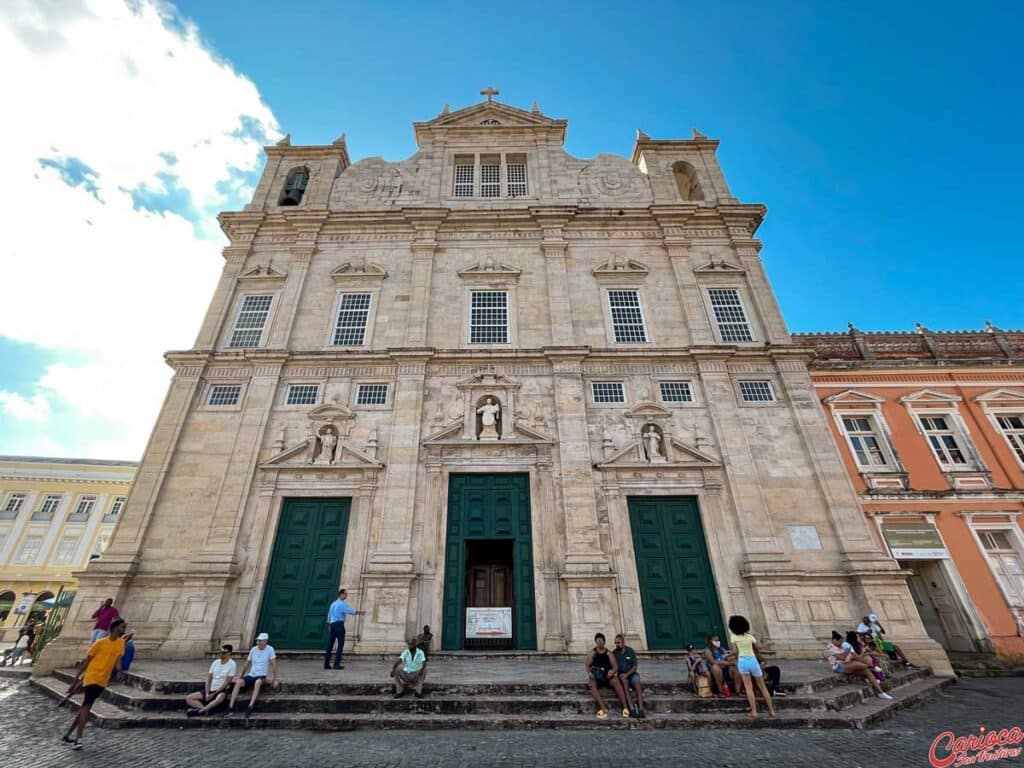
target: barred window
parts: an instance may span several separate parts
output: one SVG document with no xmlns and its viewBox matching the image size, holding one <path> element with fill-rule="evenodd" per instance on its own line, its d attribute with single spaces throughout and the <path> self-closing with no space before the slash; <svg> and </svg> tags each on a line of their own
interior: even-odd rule
<svg viewBox="0 0 1024 768">
<path fill-rule="evenodd" d="M 592 382 L 591 385 L 593 399 L 595 403 L 625 403 L 624 387 L 623 382 Z"/>
<path fill-rule="evenodd" d="M 708 293 L 721 338 L 723 342 L 750 342 L 754 340 L 749 324 L 738 290 L 733 288 L 715 288 L 709 289 Z"/>
<path fill-rule="evenodd" d="M 211 406 L 231 406 L 237 404 L 240 396 L 241 385 L 216 385 L 211 388 L 207 404 Z"/>
<path fill-rule="evenodd" d="M 639 292 L 635 290 L 610 290 L 608 294 L 609 305 L 615 343 L 643 343 L 648 342 L 640 301 Z"/>
<path fill-rule="evenodd" d="M 693 402 L 693 395 L 689 381 L 663 381 L 659 383 L 662 401 L 666 403 Z"/>
<path fill-rule="evenodd" d="M 525 163 L 507 163 L 507 173 L 508 197 L 518 197 L 527 195 L 527 180 L 526 167 Z"/>
<path fill-rule="evenodd" d="M 347 293 L 341 295 L 333 340 L 333 344 L 339 346 L 362 346 L 364 342 L 371 301 L 371 293 Z"/>
<path fill-rule="evenodd" d="M 740 393 L 743 401 L 748 403 L 771 402 L 775 402 L 775 397 L 773 389 L 769 381 L 741 381 L 739 384 Z"/>
<path fill-rule="evenodd" d="M 481 163 L 481 197 L 500 197 L 500 165 L 496 163 Z"/>
<path fill-rule="evenodd" d="M 508 291 L 471 291 L 470 321 L 470 343 L 508 343 Z"/>
<path fill-rule="evenodd" d="M 455 165 L 454 186 L 454 197 L 472 197 L 474 184 L 474 165 L 470 163 Z"/>
<path fill-rule="evenodd" d="M 319 386 L 315 384 L 298 384 L 288 386 L 286 401 L 286 405 L 311 405 L 316 403 L 318 398 Z"/>
<path fill-rule="evenodd" d="M 273 299 L 273 295 L 246 295 L 243 300 L 228 346 L 234 348 L 250 348 L 260 346 L 263 331 Z"/>
<path fill-rule="evenodd" d="M 388 385 L 383 383 L 374 383 L 370 384 L 359 384 L 357 388 L 356 405 L 385 405 L 387 402 L 387 397 Z"/>
</svg>

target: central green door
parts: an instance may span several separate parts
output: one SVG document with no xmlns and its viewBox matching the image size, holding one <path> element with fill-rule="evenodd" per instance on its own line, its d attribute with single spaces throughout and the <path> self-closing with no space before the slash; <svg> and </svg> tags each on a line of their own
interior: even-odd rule
<svg viewBox="0 0 1024 768">
<path fill-rule="evenodd" d="M 338 590 L 350 510 L 350 498 L 311 499 L 285 499 L 282 509 L 256 631 L 269 633 L 271 645 L 278 649 L 305 650 L 322 648 L 326 642 L 326 614 Z"/>
<path fill-rule="evenodd" d="M 722 618 L 696 499 L 689 497 L 631 497 L 628 501 L 629 513 L 649 650 L 683 649 L 690 643 L 702 648 L 708 634 L 723 634 Z"/>
<path fill-rule="evenodd" d="M 513 641 L 515 649 L 536 650 L 536 625 L 533 580 L 532 545 L 529 487 L 529 476 L 525 474 L 451 474 L 449 480 L 448 517 L 445 556 L 445 575 L 442 647 L 447 650 L 462 650 L 465 631 L 467 540 L 512 540 Z"/>
</svg>

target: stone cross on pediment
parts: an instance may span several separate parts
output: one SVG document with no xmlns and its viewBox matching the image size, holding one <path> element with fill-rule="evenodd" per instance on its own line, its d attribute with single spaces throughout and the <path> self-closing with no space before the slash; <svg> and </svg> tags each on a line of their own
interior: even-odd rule
<svg viewBox="0 0 1024 768">
<path fill-rule="evenodd" d="M 496 89 L 491 86 L 489 86 L 480 91 L 480 95 L 486 96 L 488 102 L 492 102 L 494 96 L 500 95 L 500 91 Z"/>
</svg>

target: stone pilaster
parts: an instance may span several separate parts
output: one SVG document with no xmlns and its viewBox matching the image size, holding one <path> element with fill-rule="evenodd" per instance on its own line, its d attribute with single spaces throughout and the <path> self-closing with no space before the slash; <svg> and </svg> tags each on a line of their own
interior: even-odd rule
<svg viewBox="0 0 1024 768">
<path fill-rule="evenodd" d="M 214 348 L 223 330 L 236 288 L 238 277 L 251 251 L 255 235 L 263 219 L 263 215 L 256 213 L 223 214 L 219 217 L 222 229 L 232 242 L 221 251 L 226 262 L 195 342 L 195 348 L 204 350 Z"/>
<path fill-rule="evenodd" d="M 291 337 L 292 329 L 311 261 L 316 252 L 316 241 L 319 230 L 327 215 L 306 215 L 301 219 L 291 222 L 297 231 L 295 242 L 290 246 L 288 271 L 284 285 L 277 299 L 278 307 L 266 346 L 270 349 L 282 349 L 287 347 Z"/>
<path fill-rule="evenodd" d="M 412 275 L 409 308 L 406 333 L 406 347 L 422 347 L 426 345 L 431 295 L 431 285 L 434 259 L 439 249 L 436 238 L 437 229 L 448 213 L 440 209 L 424 209 L 407 212 L 406 219 L 416 228 L 416 235 L 410 246 L 412 253 Z"/>
<path fill-rule="evenodd" d="M 541 248 L 544 255 L 548 296 L 548 305 L 551 330 L 551 345 L 556 346 L 572 346 L 575 342 L 570 291 L 565 259 L 567 248 L 567 243 L 563 235 L 563 228 L 572 214 L 566 210 L 545 208 L 531 210 L 542 230 Z"/>
</svg>

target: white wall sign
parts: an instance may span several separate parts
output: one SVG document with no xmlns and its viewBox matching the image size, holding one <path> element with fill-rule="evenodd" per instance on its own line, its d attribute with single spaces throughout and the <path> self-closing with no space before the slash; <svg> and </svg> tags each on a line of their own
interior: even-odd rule
<svg viewBox="0 0 1024 768">
<path fill-rule="evenodd" d="M 881 527 L 882 534 L 886 541 L 894 558 L 899 559 L 946 559 L 949 555 L 934 525 L 920 522 L 908 522 L 906 523 L 883 523 Z"/>
<path fill-rule="evenodd" d="M 472 607 L 466 609 L 466 628 L 465 635 L 466 639 L 483 638 L 499 639 L 504 638 L 512 638 L 512 607 Z"/>
</svg>

